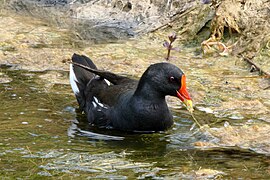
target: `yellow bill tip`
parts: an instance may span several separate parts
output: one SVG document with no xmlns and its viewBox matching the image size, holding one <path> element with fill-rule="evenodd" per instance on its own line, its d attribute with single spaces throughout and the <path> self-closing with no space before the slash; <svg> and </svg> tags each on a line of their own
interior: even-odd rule
<svg viewBox="0 0 270 180">
<path fill-rule="evenodd" d="M 192 113 L 194 111 L 192 101 L 190 100 L 185 99 L 183 102 L 186 106 L 187 110 Z"/>
</svg>

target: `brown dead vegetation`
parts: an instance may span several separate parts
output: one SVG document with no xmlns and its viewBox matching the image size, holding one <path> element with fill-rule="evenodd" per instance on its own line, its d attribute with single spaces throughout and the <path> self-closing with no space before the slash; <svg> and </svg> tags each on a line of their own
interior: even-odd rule
<svg viewBox="0 0 270 180">
<path fill-rule="evenodd" d="M 256 60 L 260 54 L 261 50 L 263 49 L 268 52 L 263 55 L 269 56 L 270 49 L 268 45 L 270 41 L 270 1 L 266 0 L 229 0 L 219 1 L 217 0 L 212 3 L 215 7 L 215 14 L 210 26 L 211 32 L 210 38 L 202 42 L 202 49 L 205 54 L 211 51 L 217 51 L 220 55 L 227 56 L 229 52 L 233 54 L 241 57 L 258 70 L 263 74 L 266 74 L 269 79 L 269 72 L 257 65 Z M 230 38 L 226 38 L 224 36 L 225 30 L 228 30 Z M 268 60 L 264 60 L 263 64 L 269 64 Z M 225 38 L 228 42 L 224 42 Z M 263 67 L 268 69 L 267 67 Z"/>
</svg>

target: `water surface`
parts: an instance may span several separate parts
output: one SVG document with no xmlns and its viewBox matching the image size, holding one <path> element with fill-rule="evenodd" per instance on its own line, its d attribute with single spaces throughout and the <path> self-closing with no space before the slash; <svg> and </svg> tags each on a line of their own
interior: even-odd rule
<svg viewBox="0 0 270 180">
<path fill-rule="evenodd" d="M 64 71 L 31 72 L 1 67 L 1 71 L 0 97 L 1 101 L 0 112 L 0 176 L 12 178 L 28 178 L 32 179 L 44 177 L 72 178 L 79 179 L 83 178 L 112 179 L 187 179 L 199 177 L 206 178 L 220 178 L 245 179 L 249 178 L 264 179 L 270 179 L 269 166 L 269 157 L 235 147 L 199 149 L 194 147 L 194 143 L 200 141 L 218 141 L 218 139 L 211 139 L 207 134 L 202 132 L 196 127 L 190 130 L 193 124 L 191 116 L 183 109 L 172 108 L 175 123 L 172 129 L 166 132 L 147 134 L 128 133 L 110 130 L 101 130 L 87 125 L 85 116 L 76 112 L 77 103 L 69 85 L 67 81 L 53 82 L 49 77 L 55 77 L 62 80 L 68 78 L 68 73 Z M 212 121 L 214 116 L 197 111 L 196 116 L 201 120 Z"/>
</svg>

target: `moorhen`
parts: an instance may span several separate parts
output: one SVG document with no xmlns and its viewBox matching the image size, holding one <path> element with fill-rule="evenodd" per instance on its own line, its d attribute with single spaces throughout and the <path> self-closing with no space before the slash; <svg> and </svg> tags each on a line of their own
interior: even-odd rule
<svg viewBox="0 0 270 180">
<path fill-rule="evenodd" d="M 76 97 L 81 111 L 85 113 L 90 124 L 103 128 L 112 128 L 117 130 L 142 132 L 149 131 L 163 131 L 171 127 L 173 123 L 173 118 L 167 105 L 165 98 L 166 95 L 178 97 L 187 107 L 188 109 L 192 109 L 192 102 L 186 87 L 186 78 L 183 72 L 177 67 L 169 63 L 157 63 L 149 66 L 147 70 L 143 74 L 139 81 L 112 73 L 107 71 L 98 70 L 94 63 L 87 57 L 83 55 L 74 54 L 72 57 L 72 64 L 70 64 L 70 83 L 73 91 Z"/>
</svg>

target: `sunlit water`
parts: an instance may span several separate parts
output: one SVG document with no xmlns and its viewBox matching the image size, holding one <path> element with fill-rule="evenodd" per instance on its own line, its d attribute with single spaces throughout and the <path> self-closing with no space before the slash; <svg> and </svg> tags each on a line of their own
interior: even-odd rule
<svg viewBox="0 0 270 180">
<path fill-rule="evenodd" d="M 193 122 L 191 116 L 183 109 L 172 109 L 174 116 L 175 123 L 172 129 L 166 132 L 144 134 L 128 133 L 110 130 L 102 130 L 89 126 L 86 122 L 85 116 L 76 112 L 77 103 L 68 84 L 50 84 L 45 79 L 40 77 L 52 72 L 33 72 L 14 70 L 3 67 L 0 72 L 8 80 L 0 85 L 0 97 L 1 101 L 0 112 L 0 177 L 31 179 L 44 177 L 75 178 L 79 179 L 83 178 L 112 179 L 190 179 L 198 177 L 208 178 L 241 179 L 253 178 L 262 179 L 269 179 L 269 160 L 267 156 L 259 155 L 254 153 L 233 148 L 218 148 L 205 150 L 194 148 L 193 143 L 199 141 L 218 141 L 208 137 L 207 133 L 203 133 L 196 127 L 192 129 Z M 68 79 L 68 72 L 56 72 L 61 79 Z M 197 112 L 196 116 L 202 116 L 206 119 L 211 119 L 211 115 Z M 206 173 L 200 173 L 203 168 Z"/>
</svg>

